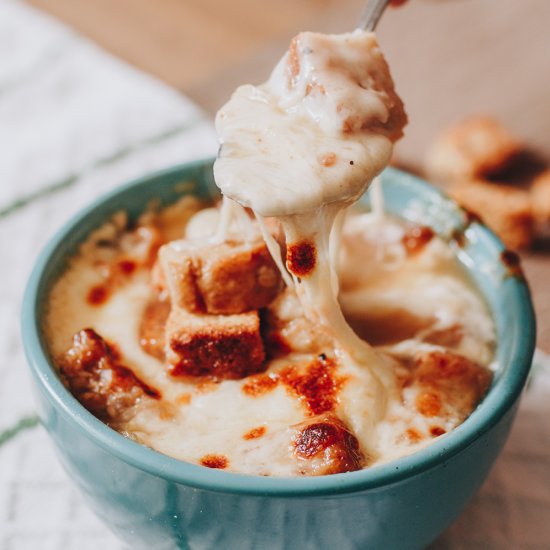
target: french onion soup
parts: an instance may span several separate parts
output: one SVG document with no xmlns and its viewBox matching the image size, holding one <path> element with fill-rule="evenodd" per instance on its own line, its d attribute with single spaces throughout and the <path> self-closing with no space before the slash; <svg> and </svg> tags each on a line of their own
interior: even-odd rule
<svg viewBox="0 0 550 550">
<path fill-rule="evenodd" d="M 430 229 L 385 214 L 377 181 L 374 185 L 370 211 L 352 206 L 389 162 L 394 142 L 400 137 L 407 118 L 373 33 L 358 31 L 343 35 L 299 34 L 265 85 L 240 87 L 215 118 L 221 146 L 213 171 L 224 199 L 208 205 L 189 195 L 170 207 L 151 208 L 132 224 L 121 212 L 90 235 L 51 290 L 44 327 L 51 354 L 67 387 L 88 410 L 120 433 L 170 456 L 207 467 L 263 476 L 297 476 L 341 473 L 370 467 L 414 452 L 461 424 L 483 397 L 491 383 L 495 328 L 488 309 L 448 243 Z"/>
</svg>

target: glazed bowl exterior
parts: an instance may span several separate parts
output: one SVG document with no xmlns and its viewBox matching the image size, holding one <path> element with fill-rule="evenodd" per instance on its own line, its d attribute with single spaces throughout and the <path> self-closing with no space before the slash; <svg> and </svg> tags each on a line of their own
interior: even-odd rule
<svg viewBox="0 0 550 550">
<path fill-rule="evenodd" d="M 22 312 L 22 334 L 36 392 L 39 416 L 54 443 L 63 466 L 97 515 L 132 548 L 249 549 L 420 549 L 439 535 L 457 516 L 480 487 L 507 438 L 530 367 L 535 342 L 535 323 L 529 290 L 518 269 L 502 262 L 504 248 L 496 237 L 427 183 L 395 169 L 388 169 L 382 174 L 384 201 L 389 212 L 433 227 L 440 235 L 461 235 L 456 251 L 489 304 L 497 326 L 499 344 L 495 353 L 499 366 L 487 397 L 462 425 L 411 456 L 365 470 L 329 476 L 302 478 L 275 478 L 250 476 L 209 469 L 170 458 L 120 435 L 90 414 L 62 385 L 46 347 L 41 329 L 49 290 L 83 240 L 116 212 L 124 209 L 134 220 L 154 200 L 168 205 L 189 192 L 206 199 L 216 196 L 210 159 L 179 166 L 130 182 L 96 201 L 69 221 L 45 247 L 29 280 Z"/>
</svg>

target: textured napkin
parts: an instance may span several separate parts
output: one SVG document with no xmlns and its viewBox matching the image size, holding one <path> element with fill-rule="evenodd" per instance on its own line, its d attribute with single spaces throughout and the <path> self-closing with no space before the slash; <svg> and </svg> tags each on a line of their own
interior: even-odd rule
<svg viewBox="0 0 550 550">
<path fill-rule="evenodd" d="M 90 512 L 60 466 L 44 430 L 36 423 L 26 366 L 19 335 L 19 309 L 24 286 L 39 250 L 64 221 L 95 197 L 126 180 L 176 163 L 216 153 L 216 141 L 210 120 L 186 98 L 152 78 L 115 59 L 53 19 L 16 0 L 0 0 L 0 198 L 0 254 L 2 269 L 0 291 L 0 550 L 116 550 L 125 548 Z M 541 549 L 550 547 L 550 359 L 539 354 L 531 383 L 526 391 L 511 438 L 484 487 L 463 515 L 434 545 L 431 549 Z"/>
</svg>

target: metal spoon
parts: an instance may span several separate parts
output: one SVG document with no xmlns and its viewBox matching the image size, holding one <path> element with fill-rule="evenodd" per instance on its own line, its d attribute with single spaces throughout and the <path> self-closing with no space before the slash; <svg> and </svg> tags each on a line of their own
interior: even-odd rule
<svg viewBox="0 0 550 550">
<path fill-rule="evenodd" d="M 360 18 L 359 23 L 357 28 L 367 31 L 374 31 L 375 28 L 382 14 L 389 3 L 390 0 L 369 0 Z"/>
</svg>

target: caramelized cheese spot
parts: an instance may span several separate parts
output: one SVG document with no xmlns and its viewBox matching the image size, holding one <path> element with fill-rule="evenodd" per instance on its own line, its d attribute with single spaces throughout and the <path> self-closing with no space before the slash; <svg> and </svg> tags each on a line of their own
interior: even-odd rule
<svg viewBox="0 0 550 550">
<path fill-rule="evenodd" d="M 409 253 L 412 254 L 419 252 L 430 242 L 435 235 L 433 230 L 429 227 L 425 226 L 412 226 L 407 229 L 402 239 L 403 244 Z"/>
<path fill-rule="evenodd" d="M 246 382 L 242 385 L 241 390 L 247 395 L 253 397 L 258 397 L 275 389 L 279 382 L 279 378 L 275 375 L 269 374 L 261 374 L 248 377 Z"/>
<path fill-rule="evenodd" d="M 229 463 L 228 458 L 222 455 L 208 454 L 210 455 L 206 455 L 200 459 L 200 464 L 206 467 L 216 469 L 226 469 Z"/>
<path fill-rule="evenodd" d="M 251 430 L 247 432 L 243 435 L 243 439 L 247 440 L 256 439 L 262 437 L 266 432 L 266 427 L 264 426 L 259 426 L 259 427 L 251 429 Z"/>
<path fill-rule="evenodd" d="M 441 412 L 442 405 L 440 396 L 436 393 L 428 391 L 420 394 L 417 398 L 416 403 L 417 410 L 423 415 L 429 417 L 437 416 Z"/>
<path fill-rule="evenodd" d="M 192 398 L 191 394 L 187 393 L 185 393 L 180 395 L 176 398 L 176 402 L 180 405 L 187 405 L 191 402 Z"/>
<path fill-rule="evenodd" d="M 331 153 L 326 153 L 320 156 L 319 157 L 318 159 L 321 165 L 325 167 L 330 167 L 334 165 L 336 163 L 337 157 L 335 153 L 329 152 Z"/>
<path fill-rule="evenodd" d="M 100 305 L 106 302 L 109 297 L 109 293 L 104 285 L 96 285 L 90 289 L 87 295 L 86 301 L 91 305 L 96 306 Z"/>
<path fill-rule="evenodd" d="M 300 70 L 300 58 L 298 50 L 298 35 L 292 39 L 289 47 L 288 60 L 288 64 L 290 75 L 289 87 L 293 85 L 296 78 L 299 74 Z"/>
<path fill-rule="evenodd" d="M 129 275 L 135 272 L 137 265 L 135 261 L 126 259 L 123 259 L 118 261 L 117 266 L 120 272 L 126 275 Z"/>
<path fill-rule="evenodd" d="M 329 423 L 323 422 L 309 425 L 301 432 L 295 443 L 296 453 L 301 456 L 307 458 L 317 454 L 332 445 L 340 439 L 341 431 L 341 427 Z"/>
<path fill-rule="evenodd" d="M 306 85 L 306 89 L 305 93 L 306 97 L 312 93 L 317 93 L 318 95 L 322 95 L 326 94 L 326 90 L 324 86 L 316 82 L 311 83 L 309 81 Z"/>
<path fill-rule="evenodd" d="M 437 437 L 442 435 L 446 433 L 446 430 L 439 426 L 432 426 L 430 429 L 430 433 L 433 437 Z"/>
<path fill-rule="evenodd" d="M 323 354 L 311 362 L 305 365 L 305 369 L 300 365 L 292 365 L 282 370 L 280 374 L 281 380 L 287 387 L 288 391 L 302 400 L 311 415 L 321 414 L 334 410 L 337 400 L 337 395 L 344 379 L 333 375 L 337 365 L 333 359 L 328 358 Z"/>
<path fill-rule="evenodd" d="M 413 428 L 408 428 L 405 433 L 407 437 L 408 440 L 412 443 L 416 443 L 420 442 L 423 438 L 423 436 L 417 429 Z"/>
<path fill-rule="evenodd" d="M 310 274 L 314 269 L 316 265 L 316 249 L 314 244 L 307 240 L 305 240 L 300 242 L 291 244 L 287 247 L 286 260 L 286 264 L 289 270 L 295 275 L 299 277 L 304 277 Z"/>
</svg>

